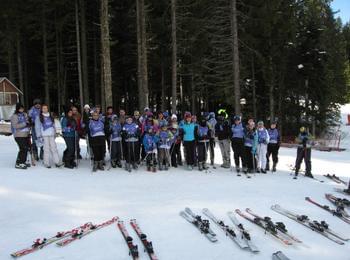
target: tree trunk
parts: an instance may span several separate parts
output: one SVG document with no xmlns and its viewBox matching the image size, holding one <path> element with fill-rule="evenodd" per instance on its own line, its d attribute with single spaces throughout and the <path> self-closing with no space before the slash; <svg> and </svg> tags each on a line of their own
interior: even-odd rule
<svg viewBox="0 0 350 260">
<path fill-rule="evenodd" d="M 99 83 L 99 76 L 103 74 L 99 74 L 99 63 L 98 59 L 99 55 L 98 56 L 97 41 L 97 31 L 95 28 L 94 33 L 93 49 L 94 51 L 94 63 L 93 61 L 94 67 L 94 86 L 93 84 L 94 90 L 94 103 L 96 104 L 100 104 L 101 100 L 101 93 Z"/>
<path fill-rule="evenodd" d="M 141 18 L 140 11 L 140 1 L 136 0 L 136 18 L 137 38 L 137 72 L 138 92 L 138 105 L 140 110 L 142 111 L 143 107 L 144 108 L 142 103 L 143 97 L 143 90 L 142 63 L 142 47 L 141 40 L 142 42 L 141 31 L 141 23 L 140 16 Z"/>
<path fill-rule="evenodd" d="M 172 35 L 172 105 L 171 107 L 172 113 L 176 113 L 177 101 L 177 39 L 176 32 L 177 28 L 176 23 L 176 0 L 171 0 L 171 15 Z"/>
<path fill-rule="evenodd" d="M 274 105 L 275 107 L 274 100 L 274 94 L 275 78 L 273 66 L 272 62 L 272 58 L 270 56 L 269 61 L 270 78 L 269 91 L 269 95 L 270 113 L 270 121 L 274 121 L 275 116 L 275 112 Z"/>
<path fill-rule="evenodd" d="M 17 52 L 17 56 L 18 74 L 19 83 L 18 86 L 19 88 L 22 92 L 24 95 L 24 89 L 23 76 L 22 57 L 21 38 L 20 33 L 20 29 L 18 23 L 17 24 L 16 42 Z M 23 96 L 20 96 L 21 103 L 22 102 L 24 102 Z"/>
<path fill-rule="evenodd" d="M 82 77 L 84 98 L 84 102 L 89 103 L 90 99 L 89 90 L 88 71 L 87 56 L 87 48 L 86 27 L 86 9 L 85 0 L 79 0 L 80 6 L 80 11 L 81 31 L 81 44 L 80 42 L 81 50 L 81 59 Z"/>
<path fill-rule="evenodd" d="M 240 78 L 239 59 L 239 55 L 238 34 L 237 13 L 236 4 L 236 0 L 232 0 L 231 3 L 231 32 L 232 36 L 233 56 L 233 66 L 234 88 L 234 94 L 235 108 L 235 112 L 236 116 L 241 114 L 240 99 Z"/>
<path fill-rule="evenodd" d="M 81 63 L 81 56 L 80 49 L 81 51 L 80 41 L 80 37 L 79 18 L 79 9 L 78 0 L 75 0 L 75 10 L 76 34 L 76 38 L 77 46 L 76 44 L 77 52 L 77 62 L 78 70 L 79 90 L 79 94 L 80 106 L 82 112 L 83 110 L 84 103 L 83 90 L 82 74 Z"/>
<path fill-rule="evenodd" d="M 45 97 L 44 101 L 50 108 L 50 95 L 49 88 L 48 69 L 48 58 L 47 43 L 47 39 L 46 20 L 46 10 L 45 5 L 43 2 L 42 11 L 42 28 L 43 52 L 44 76 L 44 81 Z"/>
<path fill-rule="evenodd" d="M 62 97 L 61 88 L 62 84 L 60 83 L 62 82 L 61 77 L 61 59 L 60 54 L 61 56 L 60 46 L 59 31 L 57 19 L 57 13 L 55 13 L 55 38 L 56 58 L 56 72 L 57 92 L 57 110 L 59 115 L 61 114 L 62 104 L 61 95 Z"/>
<path fill-rule="evenodd" d="M 14 68 L 13 50 L 13 44 L 12 37 L 11 33 L 10 33 L 12 29 L 11 26 L 10 22 L 7 22 L 6 25 L 8 33 L 8 40 L 7 38 L 8 43 L 7 47 L 8 71 L 8 76 L 10 81 L 13 82 L 14 82 L 14 71 L 13 66 Z"/>
<path fill-rule="evenodd" d="M 256 98 L 256 90 L 255 73 L 255 67 L 254 56 L 252 56 L 251 64 L 252 74 L 252 90 L 253 112 L 254 119 L 257 119 L 257 115 Z"/>
<path fill-rule="evenodd" d="M 164 63 L 162 60 L 161 65 L 161 111 L 165 111 L 167 106 L 166 95 L 165 77 L 165 72 Z"/>
<path fill-rule="evenodd" d="M 102 67 L 101 69 L 103 81 L 104 97 L 102 97 L 103 100 L 106 106 L 113 106 L 112 87 L 111 67 L 110 52 L 110 40 L 109 25 L 109 21 L 108 0 L 101 0 L 101 35 Z"/>
</svg>

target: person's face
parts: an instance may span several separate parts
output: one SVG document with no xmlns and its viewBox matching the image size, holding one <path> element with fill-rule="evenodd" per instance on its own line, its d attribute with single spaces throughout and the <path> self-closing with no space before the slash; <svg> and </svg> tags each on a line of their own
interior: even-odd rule
<svg viewBox="0 0 350 260">
<path fill-rule="evenodd" d="M 276 124 L 271 124 L 271 129 L 275 129 L 276 128 Z"/>
<path fill-rule="evenodd" d="M 75 114 L 79 113 L 78 112 L 77 108 L 75 107 L 72 108 L 72 113 Z"/>
<path fill-rule="evenodd" d="M 70 117 L 74 116 L 73 115 L 73 111 L 71 110 L 69 111 L 68 112 L 67 116 Z"/>
<path fill-rule="evenodd" d="M 42 112 L 45 113 L 49 112 L 48 111 L 48 107 L 47 106 L 43 106 L 42 108 Z"/>
<path fill-rule="evenodd" d="M 186 117 L 186 122 L 189 123 L 193 120 L 192 119 L 191 117 Z"/>
<path fill-rule="evenodd" d="M 22 106 L 18 111 L 21 113 L 25 112 L 24 111 L 24 108 Z"/>
<path fill-rule="evenodd" d="M 240 120 L 235 120 L 235 124 L 237 125 L 240 124 Z"/>
<path fill-rule="evenodd" d="M 123 110 L 119 110 L 121 111 L 119 112 L 121 116 L 125 116 L 125 110 L 121 109 Z"/>
<path fill-rule="evenodd" d="M 159 119 L 163 119 L 164 118 L 163 114 L 160 113 L 158 116 Z"/>
<path fill-rule="evenodd" d="M 92 115 L 92 117 L 95 121 L 96 120 L 99 118 L 99 114 L 96 112 L 95 111 Z"/>
<path fill-rule="evenodd" d="M 111 108 L 110 107 L 107 111 L 108 114 L 112 114 L 113 113 L 113 109 Z"/>
<path fill-rule="evenodd" d="M 84 111 L 87 113 L 89 113 L 90 109 L 89 108 L 85 108 Z"/>
<path fill-rule="evenodd" d="M 135 114 L 137 115 L 134 115 L 135 119 L 139 119 L 140 115 L 139 114 Z"/>
<path fill-rule="evenodd" d="M 41 104 L 35 104 L 35 106 L 38 110 L 39 109 L 41 108 Z"/>
<path fill-rule="evenodd" d="M 133 122 L 132 118 L 128 118 L 127 121 L 128 124 L 131 124 Z"/>
</svg>

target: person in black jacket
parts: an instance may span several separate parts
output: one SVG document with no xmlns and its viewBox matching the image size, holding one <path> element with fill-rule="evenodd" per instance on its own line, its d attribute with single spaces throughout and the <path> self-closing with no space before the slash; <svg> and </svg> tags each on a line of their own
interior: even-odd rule
<svg viewBox="0 0 350 260">
<path fill-rule="evenodd" d="M 198 163 L 199 171 L 201 171 L 208 168 L 206 164 L 210 138 L 211 138 L 211 131 L 208 126 L 207 121 L 204 117 L 200 119 L 199 125 L 195 127 L 195 137 L 197 145 Z"/>
<path fill-rule="evenodd" d="M 218 139 L 219 146 L 221 151 L 223 162 L 224 163 L 220 166 L 224 168 L 229 168 L 231 167 L 230 156 L 230 137 L 231 135 L 229 123 L 224 117 L 223 113 L 219 113 L 217 123 L 215 127 L 215 134 Z"/>
</svg>

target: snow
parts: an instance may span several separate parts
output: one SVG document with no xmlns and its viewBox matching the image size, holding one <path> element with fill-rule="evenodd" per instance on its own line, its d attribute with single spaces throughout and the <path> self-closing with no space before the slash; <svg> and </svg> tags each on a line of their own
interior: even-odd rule
<svg viewBox="0 0 350 260">
<path fill-rule="evenodd" d="M 160 259 L 174 260 L 183 259 L 187 260 L 271 259 L 271 254 L 279 250 L 283 251 L 290 259 L 309 260 L 349 259 L 350 242 L 340 246 L 270 209 L 272 204 L 279 204 L 286 208 L 307 215 L 313 219 L 326 220 L 334 230 L 350 237 L 350 226 L 327 212 L 305 201 L 305 197 L 309 196 L 323 204 L 329 204 L 324 197 L 324 193 L 331 193 L 334 187 L 346 187 L 329 181 L 321 175 L 329 173 L 335 174 L 349 181 L 349 150 L 342 152 L 326 152 L 312 151 L 313 174 L 325 183 L 302 177 L 294 181 L 286 164 L 294 164 L 296 149 L 281 148 L 277 174 L 256 174 L 250 179 L 239 177 L 228 170 L 218 168 L 209 173 L 196 171 L 190 172 L 183 169 L 172 169 L 167 172 L 148 173 L 143 168 L 131 174 L 119 169 L 91 174 L 88 160 L 82 160 L 79 169 L 46 169 L 40 164 L 25 171 L 13 169 L 17 147 L 12 137 L 0 136 L 0 170 L 0 259 L 10 259 L 10 253 L 28 246 L 37 238 L 50 236 L 59 231 L 71 229 L 89 221 L 99 223 L 116 216 L 125 221 L 129 233 L 140 248 L 140 259 L 148 259 L 140 241 L 127 221 L 135 217 L 142 229 L 153 243 L 155 251 Z M 178 215 L 186 206 L 190 207 L 198 214 L 202 208 L 209 208 L 216 216 L 231 225 L 226 212 L 239 208 L 243 210 L 248 207 L 260 215 L 268 215 L 275 221 L 283 221 L 293 234 L 304 241 L 304 245 L 285 246 L 262 230 L 238 216 L 237 217 L 251 233 L 252 239 L 262 252 L 255 254 L 241 250 L 212 222 L 212 228 L 217 234 L 219 242 L 213 244 L 183 218 Z M 86 259 L 90 260 L 131 259 L 125 242 L 115 223 L 63 248 L 52 245 L 22 258 L 26 259 Z M 216 163 L 221 164 L 220 151 L 216 147 Z M 57 141 L 61 153 L 64 148 L 63 140 L 59 137 Z M 85 156 L 85 145 L 82 140 L 82 152 Z M 350 127 L 343 126 L 343 131 L 349 131 Z M 348 136 L 344 143 L 350 144 Z"/>
</svg>

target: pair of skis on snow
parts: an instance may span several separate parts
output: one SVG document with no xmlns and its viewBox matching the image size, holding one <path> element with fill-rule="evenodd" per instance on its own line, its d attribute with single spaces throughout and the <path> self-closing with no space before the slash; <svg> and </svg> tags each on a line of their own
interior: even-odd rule
<svg viewBox="0 0 350 260">
<path fill-rule="evenodd" d="M 323 205 L 317 202 L 309 197 L 306 197 L 305 200 L 319 207 L 332 214 L 332 215 L 337 217 L 348 224 L 350 224 L 350 215 L 346 212 L 345 207 L 345 205 L 350 205 L 350 201 L 342 199 L 340 199 L 330 194 L 325 194 L 326 199 L 328 200 L 335 205 L 335 208 L 331 208 L 331 207 L 327 205 Z"/>
<path fill-rule="evenodd" d="M 22 250 L 12 253 L 11 256 L 15 258 L 23 256 L 32 253 L 49 245 L 55 243 L 59 246 L 65 246 L 75 241 L 84 237 L 89 234 L 102 228 L 110 225 L 117 221 L 119 217 L 114 217 L 107 221 L 100 224 L 95 225 L 89 222 L 81 226 L 75 228 L 69 231 L 59 232 L 55 235 L 49 238 L 36 239 L 31 246 Z"/>
<path fill-rule="evenodd" d="M 252 211 L 252 210 L 248 208 L 243 212 L 237 208 L 235 211 L 236 213 L 247 220 L 263 229 L 267 233 L 271 235 L 286 245 L 292 245 L 296 242 L 297 243 L 301 243 L 303 242 L 293 235 L 287 230 L 285 225 L 281 222 L 273 222 L 271 218 L 269 217 L 264 217 L 260 216 Z"/>
<path fill-rule="evenodd" d="M 231 227 L 227 225 L 221 220 L 217 219 L 212 212 L 205 208 L 202 211 L 205 215 L 223 230 L 227 236 L 229 236 L 240 248 L 249 250 L 255 253 L 259 252 L 259 249 L 255 246 L 251 240 L 250 234 L 245 230 L 243 226 L 236 218 L 232 212 L 227 213 L 235 226 L 235 228 Z M 198 228 L 211 242 L 217 242 L 216 234 L 211 230 L 209 220 L 203 219 L 200 215 L 196 215 L 188 206 L 185 210 L 180 212 L 180 216 L 181 216 Z"/>
<path fill-rule="evenodd" d="M 344 244 L 344 241 L 349 241 L 349 238 L 345 238 L 345 236 L 337 233 L 331 229 L 330 229 L 328 224 L 324 221 L 321 221 L 311 220 L 305 215 L 301 215 L 283 208 L 279 205 L 276 204 L 271 207 L 271 209 L 278 213 L 287 217 L 314 231 L 336 243 L 342 245 Z"/>
<path fill-rule="evenodd" d="M 152 242 L 148 241 L 147 237 L 142 231 L 135 219 L 131 219 L 133 220 L 130 220 L 130 224 L 143 244 L 145 252 L 147 252 L 148 255 L 151 260 L 156 260 L 158 259 L 154 252 Z M 139 259 L 139 255 L 138 246 L 133 243 L 133 239 L 129 234 L 125 226 L 123 221 L 118 221 L 118 227 L 120 230 L 126 242 L 129 249 L 129 255 L 133 258 L 131 259 L 135 260 Z"/>
<path fill-rule="evenodd" d="M 335 174 L 331 175 L 332 174 L 327 174 L 323 176 L 339 184 L 343 184 L 347 186 L 348 184 L 347 182 L 341 179 L 337 176 Z"/>
</svg>

